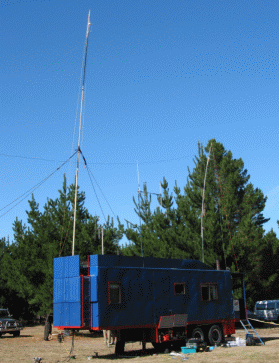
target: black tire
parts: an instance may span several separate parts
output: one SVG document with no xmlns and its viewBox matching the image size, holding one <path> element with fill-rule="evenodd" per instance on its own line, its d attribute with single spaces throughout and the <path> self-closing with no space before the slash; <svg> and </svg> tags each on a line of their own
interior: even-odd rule
<svg viewBox="0 0 279 363">
<path fill-rule="evenodd" d="M 118 339 L 115 345 L 115 353 L 116 355 L 120 355 L 124 353 L 125 344 L 125 340 L 119 340 L 118 342 Z"/>
<path fill-rule="evenodd" d="M 211 346 L 216 346 L 214 345 L 220 346 L 223 341 L 224 337 L 223 335 L 223 331 L 221 327 L 217 325 L 212 325 L 209 330 L 208 335 L 208 339 Z"/>
<path fill-rule="evenodd" d="M 2 333 L 0 333 L 0 339 L 2 337 Z"/>
<path fill-rule="evenodd" d="M 12 333 L 13 335 L 13 337 L 19 337 L 20 335 L 20 331 L 16 331 Z"/>
<path fill-rule="evenodd" d="M 205 340 L 205 336 L 203 330 L 199 327 L 198 327 L 194 329 L 192 333 L 192 338 L 200 339 L 201 342 L 204 342 Z"/>
</svg>

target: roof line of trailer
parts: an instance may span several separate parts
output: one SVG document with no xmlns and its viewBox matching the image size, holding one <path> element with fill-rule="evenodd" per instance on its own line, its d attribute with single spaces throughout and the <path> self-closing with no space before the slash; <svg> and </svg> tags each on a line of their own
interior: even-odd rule
<svg viewBox="0 0 279 363">
<path fill-rule="evenodd" d="M 99 266 L 90 266 L 93 267 L 103 268 L 107 268 L 130 269 L 142 269 L 147 270 L 145 269 L 154 270 L 161 270 L 166 271 L 164 270 L 183 271 L 202 271 L 211 272 L 216 271 L 214 272 L 232 273 L 228 270 L 224 270 L 208 269 L 204 269 L 188 268 L 184 268 L 164 267 L 153 267 L 147 266 L 149 267 L 137 266 L 117 266 L 105 265 L 107 266 L 101 265 L 102 266 L 98 265 Z"/>
</svg>

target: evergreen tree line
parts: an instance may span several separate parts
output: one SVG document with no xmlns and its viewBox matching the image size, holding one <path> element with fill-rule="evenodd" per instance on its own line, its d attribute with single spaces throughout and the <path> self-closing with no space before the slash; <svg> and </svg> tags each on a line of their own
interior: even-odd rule
<svg viewBox="0 0 279 363">
<path fill-rule="evenodd" d="M 265 234 L 264 225 L 268 220 L 263 214 L 267 198 L 263 194 L 261 190 L 253 186 L 242 159 L 234 159 L 231 151 L 227 151 L 222 144 L 211 139 L 205 147 L 198 143 L 198 154 L 194 160 L 195 165 L 192 171 L 188 168 L 188 180 L 182 191 L 176 184 L 171 193 L 167 181 L 162 179 L 162 195 L 156 196 L 157 207 L 153 209 L 153 196 L 145 185 L 138 199 L 134 198 L 135 210 L 141 222 L 135 225 L 127 221 L 125 228 L 118 219 L 116 227 L 113 220 L 108 217 L 104 230 L 105 253 L 170 258 L 198 259 L 215 268 L 218 260 L 221 269 L 229 269 L 233 272 L 245 272 L 247 307 L 252 309 L 256 300 L 279 298 L 279 241 L 273 229 Z M 29 208 L 27 212 L 27 226 L 17 219 L 13 224 L 14 238 L 12 244 L 3 237 L 0 241 L 1 250 L 0 261 L 0 278 L 1 282 L 0 305 L 9 307 L 16 316 L 27 319 L 35 315 L 46 315 L 52 311 L 53 262 L 54 257 L 71 255 L 73 227 L 74 184 L 67 187 L 65 178 L 57 200 L 48 199 L 41 212 L 34 198 L 29 201 Z M 80 255 L 81 260 L 86 260 L 87 255 L 101 253 L 101 237 L 97 217 L 90 214 L 84 205 L 86 193 L 78 191 L 75 253 Z M 119 244 L 124 233 L 130 243 L 124 245 Z M 203 240 L 201 236 L 201 227 L 203 231 Z"/>
<path fill-rule="evenodd" d="M 14 239 L 13 244 L 3 238 L 1 239 L 0 276 L 0 306 L 8 307 L 15 317 L 20 317 L 26 320 L 30 320 L 36 316 L 44 316 L 52 312 L 53 294 L 53 259 L 57 257 L 68 256 L 72 254 L 73 227 L 75 188 L 74 184 L 67 187 L 66 179 L 64 175 L 63 186 L 57 199 L 48 199 L 41 212 L 33 196 L 29 203 L 29 208 L 27 212 L 27 226 L 17 218 L 13 225 Z M 80 261 L 87 261 L 87 255 L 102 253 L 102 238 L 101 227 L 98 222 L 98 217 L 91 215 L 85 206 L 85 193 L 78 190 L 77 197 L 75 245 L 75 254 L 80 254 Z M 103 228 L 103 241 L 106 254 L 116 254 L 119 249 L 119 242 L 124 234 L 120 224 L 115 228 L 113 220 L 109 216 Z"/>
</svg>

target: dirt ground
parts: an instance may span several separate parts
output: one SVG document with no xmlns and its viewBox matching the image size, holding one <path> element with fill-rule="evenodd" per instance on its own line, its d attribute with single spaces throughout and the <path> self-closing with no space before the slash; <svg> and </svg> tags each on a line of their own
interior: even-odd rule
<svg viewBox="0 0 279 363">
<path fill-rule="evenodd" d="M 126 360 L 131 360 L 136 363 L 140 362 L 155 363 L 166 363 L 170 361 L 178 362 L 187 361 L 190 363 L 215 362 L 219 363 L 250 362 L 279 362 L 279 327 L 257 329 L 257 332 L 265 343 L 265 346 L 260 345 L 249 347 L 233 347 L 227 348 L 219 347 L 210 352 L 197 353 L 181 356 L 174 357 L 166 353 L 157 354 L 148 342 L 145 355 L 142 353 L 140 343 L 128 343 L 125 347 L 125 355 L 116 358 L 114 355 L 114 346 L 108 347 L 104 345 L 104 341 L 100 333 L 79 332 L 74 338 L 74 348 L 70 356 L 72 344 L 72 337 L 68 336 L 64 338 L 64 342 L 60 343 L 57 335 L 53 335 L 51 341 L 44 341 L 43 336 L 44 330 L 44 326 L 36 326 L 23 329 L 20 337 L 15 338 L 11 335 L 4 335 L 0 340 L 0 363 L 30 363 L 34 362 L 34 357 L 42 357 L 42 363 L 83 362 L 95 361 L 102 362 L 108 362 L 112 361 L 122 363 Z M 234 336 L 244 338 L 246 332 L 242 329 L 238 329 Z M 53 334 L 58 334 L 57 330 L 53 328 Z"/>
</svg>

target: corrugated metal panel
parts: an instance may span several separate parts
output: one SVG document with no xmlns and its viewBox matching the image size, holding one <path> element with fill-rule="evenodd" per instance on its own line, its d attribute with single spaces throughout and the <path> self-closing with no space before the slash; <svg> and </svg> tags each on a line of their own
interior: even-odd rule
<svg viewBox="0 0 279 363">
<path fill-rule="evenodd" d="M 63 263 L 65 263 L 64 268 L 65 269 L 64 276 L 67 277 L 78 277 L 80 274 L 80 266 L 79 255 L 74 255 L 76 256 L 69 256 L 65 257 L 66 261 Z"/>
<path fill-rule="evenodd" d="M 90 266 L 90 276 L 98 276 L 98 266 Z"/>
<path fill-rule="evenodd" d="M 58 279 L 59 278 L 64 278 L 64 258 L 60 257 L 61 258 L 54 258 L 54 278 Z"/>
<path fill-rule="evenodd" d="M 62 326 L 61 322 L 62 312 L 62 308 L 63 304 L 61 303 L 54 303 L 53 306 L 53 326 Z"/>
<path fill-rule="evenodd" d="M 99 304 L 97 303 L 91 303 L 91 327 L 100 327 L 99 322 Z"/>
<path fill-rule="evenodd" d="M 97 266 L 98 266 L 98 261 L 99 255 L 90 255 L 90 267 Z M 91 272 L 90 273 L 91 275 Z"/>
<path fill-rule="evenodd" d="M 66 278 L 65 281 L 65 288 L 66 292 L 65 297 L 65 302 L 80 302 L 81 300 L 81 277 L 73 277 L 69 278 Z"/>
<path fill-rule="evenodd" d="M 76 255 L 74 256 L 68 256 L 64 257 L 54 258 L 54 278 L 77 277 L 80 275 L 79 256 L 80 255 Z"/>
<path fill-rule="evenodd" d="M 80 327 L 81 325 L 81 314 L 80 303 L 58 303 L 53 305 L 53 318 L 54 316 L 53 324 L 54 326 L 67 327 Z"/>
<path fill-rule="evenodd" d="M 65 303 L 67 302 L 61 304 L 63 305 L 62 308 L 62 316 L 61 318 L 62 322 L 61 326 L 70 326 L 70 308 L 69 303 Z"/>
<path fill-rule="evenodd" d="M 95 302 L 98 300 L 97 293 L 98 295 L 97 287 L 98 289 L 97 280 L 98 278 L 95 276 L 91 276 L 90 279 L 90 295 L 91 295 L 90 300 L 91 302 Z M 104 286 L 103 288 L 105 288 Z"/>
<path fill-rule="evenodd" d="M 70 316 L 69 326 L 78 327 L 76 326 L 81 326 L 81 307 L 80 303 L 69 303 L 69 318 Z"/>
<path fill-rule="evenodd" d="M 56 303 L 60 303 L 65 301 L 65 279 L 54 279 L 53 284 L 53 302 Z"/>
</svg>

